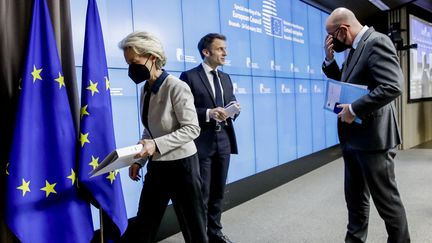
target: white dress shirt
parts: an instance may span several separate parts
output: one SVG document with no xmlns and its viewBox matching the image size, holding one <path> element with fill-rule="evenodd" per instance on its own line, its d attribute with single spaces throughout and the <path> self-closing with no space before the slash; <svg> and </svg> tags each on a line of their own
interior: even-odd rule
<svg viewBox="0 0 432 243">
<path fill-rule="evenodd" d="M 202 65 L 207 77 L 210 86 L 212 90 L 213 96 L 214 99 L 215 97 L 215 89 L 213 79 L 213 75 L 211 72 L 213 69 L 210 66 L 203 62 Z M 218 83 L 220 87 L 222 98 L 223 101 L 223 92 L 224 92 L 222 87 L 217 69 L 218 68 L 215 69 L 218 79 Z M 209 122 L 210 120 L 209 113 L 210 109 L 207 109 L 206 116 L 206 121 Z"/>
</svg>

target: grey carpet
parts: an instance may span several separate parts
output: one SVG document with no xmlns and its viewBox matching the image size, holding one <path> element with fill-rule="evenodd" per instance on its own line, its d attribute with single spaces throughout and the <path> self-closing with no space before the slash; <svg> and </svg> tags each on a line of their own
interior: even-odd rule
<svg viewBox="0 0 432 243">
<path fill-rule="evenodd" d="M 222 220 L 224 227 L 223 232 L 229 236 L 236 243 L 298 243 L 304 242 L 311 243 L 328 243 L 343 242 L 347 220 L 347 214 L 343 192 L 343 159 L 338 159 L 320 168 L 249 201 L 242 204 L 224 213 Z M 432 149 L 411 149 L 398 152 L 395 163 L 396 177 L 399 188 L 407 213 L 412 243 L 432 243 Z M 372 205 L 370 216 L 368 243 L 386 243 L 385 227 L 374 206 Z M 182 235 L 177 234 L 160 242 L 163 243 L 173 243 L 184 242 Z"/>
</svg>

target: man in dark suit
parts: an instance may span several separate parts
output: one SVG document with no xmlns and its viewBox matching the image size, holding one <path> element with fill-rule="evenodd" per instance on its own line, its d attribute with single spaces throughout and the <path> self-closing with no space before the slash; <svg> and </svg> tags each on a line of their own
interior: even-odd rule
<svg viewBox="0 0 432 243">
<path fill-rule="evenodd" d="M 230 154 L 237 154 L 237 144 L 233 126 L 232 117 L 228 117 L 224 107 L 231 103 L 240 108 L 233 93 L 233 86 L 229 75 L 217 69 L 217 67 L 223 65 L 227 54 L 225 40 L 225 36 L 215 33 L 210 33 L 203 37 L 198 44 L 198 50 L 204 62 L 196 67 L 181 74 L 180 79 L 186 82 L 190 87 L 194 97 L 194 102 L 197 112 L 201 132 L 199 136 L 195 141 L 198 151 L 202 184 L 203 199 L 206 206 L 207 216 L 207 233 L 209 238 L 209 242 L 232 242 L 222 232 L 221 218 L 222 210 L 222 204 L 230 159 Z"/>
<path fill-rule="evenodd" d="M 403 77 L 394 46 L 388 37 L 366 26 L 362 26 L 350 10 L 343 8 L 338 8 L 331 13 L 327 20 L 326 27 L 328 34 L 325 41 L 326 58 L 323 64 L 323 70 L 327 77 L 344 82 L 368 86 L 369 93 L 350 104 L 342 104 L 338 107 L 343 109 L 338 115 L 338 133 L 345 165 L 345 195 L 348 211 L 348 224 L 345 242 L 366 242 L 370 203 L 371 196 L 381 217 L 385 222 L 388 235 L 388 242 L 410 242 L 406 214 L 396 185 L 393 160 L 396 154 L 395 147 L 401 143 L 400 134 L 396 118 L 395 108 L 393 102 L 402 92 Z M 340 70 L 334 58 L 333 51 L 339 52 L 351 48 L 349 55 Z M 361 123 L 353 122 L 357 117 L 361 119 Z"/>
</svg>

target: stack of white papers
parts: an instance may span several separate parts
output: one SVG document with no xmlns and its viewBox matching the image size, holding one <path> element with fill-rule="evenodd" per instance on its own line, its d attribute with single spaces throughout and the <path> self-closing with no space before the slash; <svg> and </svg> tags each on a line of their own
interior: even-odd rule
<svg viewBox="0 0 432 243">
<path fill-rule="evenodd" d="M 235 105 L 239 103 L 235 101 L 230 102 L 228 105 L 227 105 L 224 107 L 225 111 L 226 112 L 228 117 L 234 118 L 234 116 L 240 112 L 240 111 L 237 105 Z"/>
<path fill-rule="evenodd" d="M 130 146 L 117 149 L 113 151 L 105 157 L 103 161 L 99 165 L 99 166 L 90 172 L 91 177 L 93 177 L 119 169 L 125 167 L 129 166 L 139 160 L 134 158 L 136 154 L 142 151 L 143 145 L 141 144 L 136 145 Z"/>
</svg>

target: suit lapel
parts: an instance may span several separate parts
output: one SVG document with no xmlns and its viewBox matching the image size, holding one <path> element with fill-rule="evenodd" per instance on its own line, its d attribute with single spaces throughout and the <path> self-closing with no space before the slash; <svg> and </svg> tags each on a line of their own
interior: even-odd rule
<svg viewBox="0 0 432 243">
<path fill-rule="evenodd" d="M 357 63 L 364 49 L 366 41 L 374 30 L 373 26 L 372 28 L 371 26 L 365 33 L 362 37 L 357 47 L 354 52 L 352 57 L 348 65 L 349 66 L 344 65 L 344 71 L 343 71 L 341 80 L 344 82 L 347 82 L 350 75 Z"/>
<path fill-rule="evenodd" d="M 202 65 L 199 65 L 198 72 L 199 76 L 201 80 L 201 81 L 209 94 L 213 102 L 213 105 L 216 106 L 215 98 L 212 90 L 210 86 L 210 84 L 204 69 Z"/>
</svg>

